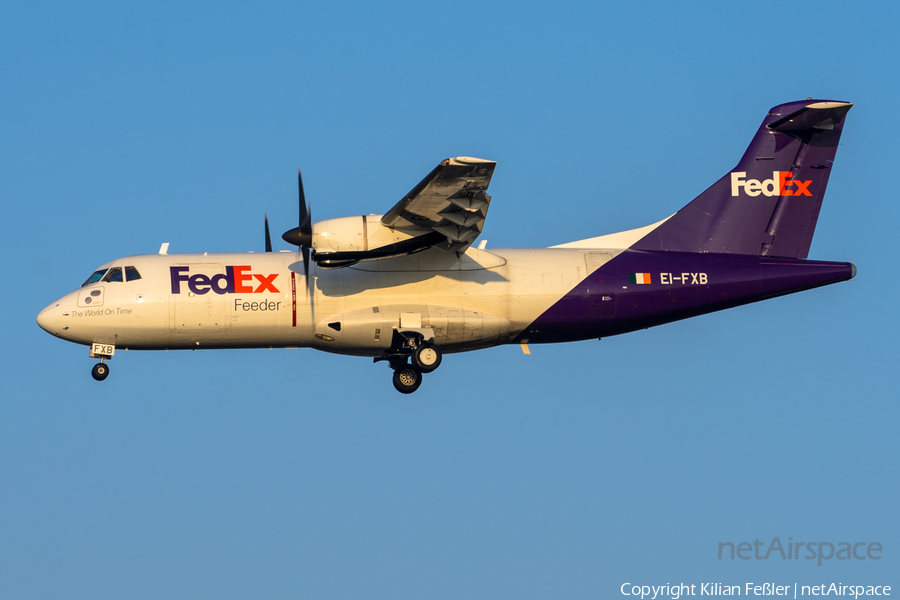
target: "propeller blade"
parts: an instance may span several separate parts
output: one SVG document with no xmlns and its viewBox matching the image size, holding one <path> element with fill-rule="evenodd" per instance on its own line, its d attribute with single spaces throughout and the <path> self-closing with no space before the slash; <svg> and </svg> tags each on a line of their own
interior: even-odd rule
<svg viewBox="0 0 900 600">
<path fill-rule="evenodd" d="M 298 168 L 298 182 L 299 204 L 300 211 L 299 216 L 299 226 L 303 234 L 312 234 L 311 223 L 311 217 L 307 202 L 306 202 L 302 178 L 301 169 Z"/>
<path fill-rule="evenodd" d="M 298 175 L 299 226 L 285 233 L 282 237 L 288 242 L 299 246 L 303 260 L 305 280 L 305 291 L 307 299 L 310 303 L 311 319 L 315 322 L 314 296 L 311 292 L 312 282 L 310 275 L 310 250 L 312 243 L 312 227 L 311 210 L 306 200 L 302 179 L 302 170 L 298 168 Z"/>
<path fill-rule="evenodd" d="M 306 202 L 302 179 L 301 170 L 298 169 L 299 218 L 299 226 L 284 233 L 282 237 L 285 241 L 293 245 L 303 248 L 307 248 L 311 247 L 312 239 L 312 231 L 311 212 Z"/>
<path fill-rule="evenodd" d="M 265 230 L 265 252 L 272 252 L 272 247 L 269 226 L 267 217 L 267 213 L 264 218 Z"/>
</svg>

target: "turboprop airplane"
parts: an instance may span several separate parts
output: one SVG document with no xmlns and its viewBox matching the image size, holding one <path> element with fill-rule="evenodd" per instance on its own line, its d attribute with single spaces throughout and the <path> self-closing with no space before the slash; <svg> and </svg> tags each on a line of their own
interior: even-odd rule
<svg viewBox="0 0 900 600">
<path fill-rule="evenodd" d="M 395 388 L 412 394 L 446 354 L 509 344 L 538 344 L 604 338 L 851 279 L 857 273 L 853 263 L 806 260 L 850 103 L 807 99 L 775 106 L 768 113 L 737 166 L 674 215 L 646 227 L 539 249 L 491 249 L 471 246 L 481 233 L 492 198 L 486 193 L 497 163 L 470 157 L 447 158 L 386 213 L 312 222 L 299 174 L 299 225 L 282 236 L 298 250 L 274 252 L 265 218 L 265 253 L 169 254 L 165 243 L 158 254 L 121 257 L 98 267 L 82 285 L 39 312 L 37 324 L 55 337 L 90 346 L 94 379 L 104 380 L 116 350 L 141 350 L 303 347 L 384 361 L 392 368 Z"/>
</svg>

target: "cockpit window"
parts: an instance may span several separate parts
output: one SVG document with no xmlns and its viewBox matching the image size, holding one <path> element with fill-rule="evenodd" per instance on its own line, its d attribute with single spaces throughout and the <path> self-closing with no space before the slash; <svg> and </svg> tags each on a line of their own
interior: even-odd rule
<svg viewBox="0 0 900 600">
<path fill-rule="evenodd" d="M 103 282 L 123 282 L 122 267 L 112 267 L 106 274 L 102 279 Z"/>
<path fill-rule="evenodd" d="M 141 279 L 141 276 L 135 267 L 131 266 L 125 266 L 125 277 L 126 281 L 132 281 Z"/>
<path fill-rule="evenodd" d="M 96 271 L 83 283 L 81 287 L 84 287 L 91 284 L 98 282 L 103 276 L 106 273 L 107 269 L 101 269 Z"/>
</svg>

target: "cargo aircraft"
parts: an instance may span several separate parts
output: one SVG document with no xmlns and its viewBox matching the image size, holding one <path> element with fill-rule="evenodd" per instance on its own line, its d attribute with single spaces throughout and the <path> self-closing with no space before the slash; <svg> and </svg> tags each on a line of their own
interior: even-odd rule
<svg viewBox="0 0 900 600">
<path fill-rule="evenodd" d="M 485 244 L 472 245 L 481 233 L 492 200 L 487 191 L 496 162 L 468 157 L 447 158 L 384 215 L 367 215 L 312 222 L 299 174 L 299 225 L 282 236 L 298 250 L 273 252 L 266 218 L 264 253 L 168 254 L 166 243 L 157 254 L 117 258 L 97 268 L 81 286 L 43 309 L 36 318 L 39 325 L 54 336 L 90 347 L 90 357 L 100 359 L 91 372 L 96 381 L 105 379 L 116 350 L 141 350 L 306 347 L 387 362 L 397 391 L 414 393 L 425 375 L 440 366 L 443 355 L 507 344 L 527 345 L 604 338 L 851 279 L 857 272 L 852 263 L 806 260 L 850 103 L 809 99 L 775 106 L 768 113 L 737 166 L 674 215 L 645 227 L 539 249 L 485 249 Z"/>
</svg>

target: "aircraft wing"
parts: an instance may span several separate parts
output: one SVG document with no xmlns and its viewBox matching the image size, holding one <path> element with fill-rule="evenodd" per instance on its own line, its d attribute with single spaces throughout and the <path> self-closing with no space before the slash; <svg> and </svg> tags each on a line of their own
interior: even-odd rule
<svg viewBox="0 0 900 600">
<path fill-rule="evenodd" d="M 497 161 L 468 157 L 446 158 L 386 214 L 382 217 L 381 224 L 396 229 L 432 230 L 447 238 L 447 246 L 439 243 L 438 248 L 456 252 L 464 251 L 481 233 L 491 198 L 486 192 Z"/>
</svg>

